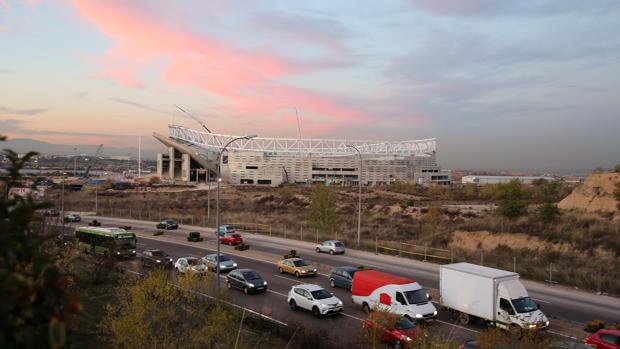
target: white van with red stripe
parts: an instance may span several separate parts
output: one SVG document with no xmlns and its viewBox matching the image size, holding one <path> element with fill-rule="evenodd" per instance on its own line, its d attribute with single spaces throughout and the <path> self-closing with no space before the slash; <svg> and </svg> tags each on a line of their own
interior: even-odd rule
<svg viewBox="0 0 620 349">
<path fill-rule="evenodd" d="M 407 317 L 412 320 L 422 320 L 429 321 L 434 319 L 437 314 L 437 310 L 431 302 L 428 293 L 414 280 L 393 275 L 374 270 L 359 270 L 354 275 L 352 289 L 352 299 L 355 304 L 361 305 L 366 313 L 374 309 L 379 309 L 401 315 Z"/>
</svg>

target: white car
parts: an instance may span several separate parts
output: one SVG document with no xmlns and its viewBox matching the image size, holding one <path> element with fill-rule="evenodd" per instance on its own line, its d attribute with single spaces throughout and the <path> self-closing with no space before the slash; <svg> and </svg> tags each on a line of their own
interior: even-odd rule
<svg viewBox="0 0 620 349">
<path fill-rule="evenodd" d="M 312 284 L 301 284 L 292 287 L 288 294 L 288 303 L 291 309 L 295 311 L 299 308 L 305 309 L 311 311 L 317 317 L 324 315 L 341 313 L 343 310 L 343 302 L 326 290 L 320 286 Z"/>
<path fill-rule="evenodd" d="M 193 257 L 185 257 L 177 259 L 175 266 L 175 271 L 182 273 L 186 273 L 188 272 L 198 274 L 205 274 L 207 271 L 207 267 L 201 259 Z"/>
<path fill-rule="evenodd" d="M 324 252 L 332 254 L 330 255 L 339 254 L 344 254 L 345 252 L 345 246 L 343 242 L 336 240 L 327 240 L 316 246 L 315 249 L 317 253 Z"/>
</svg>

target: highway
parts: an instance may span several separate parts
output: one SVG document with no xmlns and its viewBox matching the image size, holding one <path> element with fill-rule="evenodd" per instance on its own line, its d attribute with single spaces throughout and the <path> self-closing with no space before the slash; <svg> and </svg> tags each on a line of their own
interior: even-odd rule
<svg viewBox="0 0 620 349">
<path fill-rule="evenodd" d="M 359 334 L 362 320 L 365 316 L 360 307 L 351 303 L 350 291 L 329 286 L 328 274 L 332 267 L 345 265 L 354 266 L 363 265 L 417 280 L 422 286 L 431 290 L 431 294 L 437 294 L 439 265 L 392 256 L 378 255 L 368 252 L 349 249 L 345 255 L 318 254 L 314 250 L 314 244 L 300 241 L 246 233 L 243 238 L 252 248 L 247 251 L 236 251 L 231 247 L 222 245 L 222 252 L 227 254 L 237 262 L 241 268 L 252 268 L 259 272 L 269 284 L 269 293 L 249 296 L 237 291 L 231 291 L 232 302 L 292 326 L 302 324 L 307 328 L 322 331 L 327 336 L 342 342 Z M 525 286 L 551 320 L 551 332 L 558 334 L 576 334 L 582 323 L 592 319 L 599 319 L 609 322 L 620 321 L 620 300 L 612 297 L 601 296 L 562 287 L 528 281 L 524 281 Z M 130 225 L 138 237 L 138 252 L 148 249 L 162 249 L 175 258 L 186 256 L 202 256 L 215 252 L 216 241 L 214 231 L 210 228 L 182 226 L 177 230 L 166 231 L 163 236 L 153 236 L 155 222 L 91 216 L 83 216 L 84 221 L 96 219 L 102 222 L 104 226 Z M 293 312 L 287 307 L 286 296 L 291 286 L 300 283 L 311 283 L 318 284 L 335 293 L 345 304 L 344 314 L 337 316 L 318 319 L 313 317 L 311 313 L 302 311 Z M 471 324 L 464 327 L 452 324 L 445 313 L 438 307 L 439 313 L 438 320 L 427 327 L 430 333 L 458 341 L 473 338 L 477 332 L 486 328 L 481 324 Z M 302 257 L 318 267 L 319 275 L 305 279 L 298 279 L 291 275 L 279 274 L 275 265 L 290 249 L 295 249 Z M 200 231 L 206 241 L 195 243 L 186 241 L 188 231 Z M 140 266 L 134 261 L 125 261 L 128 267 L 140 273 Z M 220 286 L 226 288 L 223 281 Z"/>
</svg>

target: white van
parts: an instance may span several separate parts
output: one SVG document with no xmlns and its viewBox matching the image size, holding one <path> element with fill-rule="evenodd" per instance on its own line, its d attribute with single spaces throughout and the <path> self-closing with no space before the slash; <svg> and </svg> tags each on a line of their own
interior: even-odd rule
<svg viewBox="0 0 620 349">
<path fill-rule="evenodd" d="M 414 280 L 409 279 L 373 270 L 361 270 L 354 274 L 352 289 L 352 299 L 354 303 L 362 306 L 364 311 L 368 312 L 374 309 L 379 309 L 405 316 L 412 320 L 418 320 L 431 321 L 437 316 L 437 310 L 431 302 L 428 293 Z"/>
</svg>

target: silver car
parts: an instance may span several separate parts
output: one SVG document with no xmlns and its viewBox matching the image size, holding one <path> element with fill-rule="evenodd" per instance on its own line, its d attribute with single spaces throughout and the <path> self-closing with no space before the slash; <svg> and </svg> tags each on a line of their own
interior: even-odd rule
<svg viewBox="0 0 620 349">
<path fill-rule="evenodd" d="M 220 272 L 227 272 L 233 270 L 237 268 L 237 264 L 231 258 L 224 254 L 220 254 Z M 210 254 L 202 258 L 204 262 L 210 270 L 215 271 L 217 270 L 217 254 Z"/>
<path fill-rule="evenodd" d="M 327 240 L 318 245 L 317 245 L 315 249 L 317 253 L 324 252 L 332 254 L 330 255 L 339 254 L 344 254 L 345 252 L 345 246 L 343 242 L 336 240 Z"/>
</svg>

